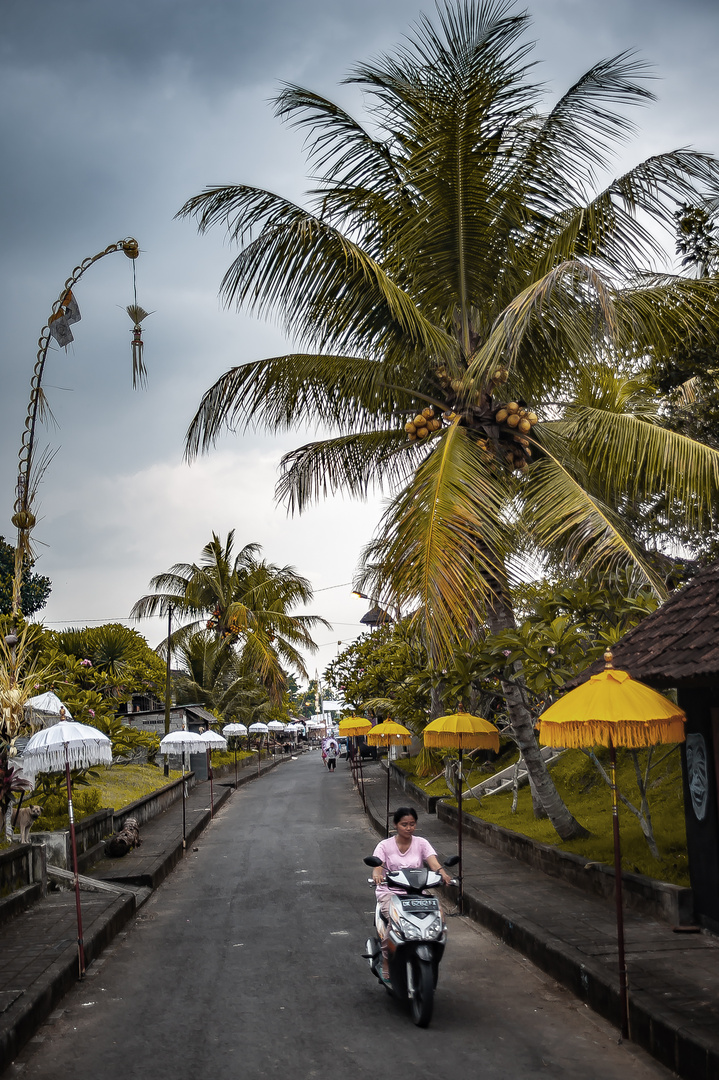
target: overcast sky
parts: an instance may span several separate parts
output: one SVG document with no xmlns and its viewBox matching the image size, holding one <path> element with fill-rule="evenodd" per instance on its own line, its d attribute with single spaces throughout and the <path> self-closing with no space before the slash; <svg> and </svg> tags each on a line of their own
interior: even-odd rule
<svg viewBox="0 0 719 1080">
<path fill-rule="evenodd" d="M 130 377 L 130 322 L 124 309 L 133 299 L 132 265 L 122 254 L 111 255 L 90 270 L 76 291 L 82 314 L 70 349 L 50 354 L 44 383 L 58 427 L 49 427 L 39 442 L 58 450 L 40 490 L 37 569 L 51 578 L 54 590 L 42 617 L 51 628 L 126 619 L 133 602 L 147 590 L 150 577 L 178 561 L 194 561 L 212 533 L 235 529 L 238 545 L 258 540 L 268 560 L 295 566 L 318 590 L 311 609 L 332 621 L 334 630 L 316 632 L 321 649 L 308 667 L 321 670 L 358 633 L 367 605 L 349 594 L 358 554 L 375 527 L 381 504 L 327 503 L 293 520 L 272 499 L 279 457 L 308 435 L 227 437 L 212 453 L 190 466 L 183 462 L 183 434 L 204 390 L 230 365 L 287 350 L 278 329 L 219 307 L 218 285 L 232 254 L 219 231 L 199 239 L 191 222 L 172 220 L 181 203 L 210 183 L 254 183 L 300 200 L 306 183 L 300 137 L 274 119 L 268 101 L 283 81 L 297 82 L 361 110 L 355 90 L 337 85 L 352 64 L 394 47 L 421 11 L 433 12 L 432 0 L 202 0 L 4 0 L 0 33 L 1 84 L 3 335 L 0 411 L 0 530 L 10 541 L 17 458 L 38 337 L 63 283 L 77 263 L 127 235 L 136 236 L 143 252 L 136 264 L 138 302 L 154 313 L 145 325 L 148 389 L 133 392 Z M 628 163 L 683 145 L 719 153 L 716 119 L 719 79 L 716 56 L 719 7 L 714 0 L 538 0 L 529 7 L 548 104 L 595 61 L 631 47 L 654 66 L 657 102 L 634 114 L 641 131 L 626 151 Z M 153 646 L 162 636 L 156 622 L 139 624 Z"/>
</svg>

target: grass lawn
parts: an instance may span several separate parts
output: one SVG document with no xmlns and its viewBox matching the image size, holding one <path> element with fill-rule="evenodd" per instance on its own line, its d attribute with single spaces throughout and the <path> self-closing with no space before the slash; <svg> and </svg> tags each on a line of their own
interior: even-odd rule
<svg viewBox="0 0 719 1080">
<path fill-rule="evenodd" d="M 580 750 L 567 750 L 551 769 L 551 774 L 561 796 L 576 818 L 592 834 L 584 840 L 561 841 L 548 820 L 535 820 L 528 785 L 520 789 L 516 814 L 511 812 L 512 794 L 485 796 L 480 803 L 475 799 L 463 799 L 463 809 L 481 819 L 594 861 L 613 864 L 611 792 L 591 761 Z M 619 811 L 623 869 L 688 887 L 689 881 L 679 747 L 661 746 L 654 749 L 648 788 L 648 799 L 655 838 L 660 854 L 659 860 L 653 857 L 634 814 L 621 804 Z M 638 808 L 639 798 L 634 768 L 628 751 L 618 750 L 618 789 Z M 411 775 L 413 781 L 434 795 L 450 795 L 443 777 L 431 784 L 413 774 L 414 759 L 402 759 L 396 763 Z M 503 754 L 496 764 L 498 770 L 508 767 L 516 758 L 516 751 Z M 467 783 L 474 784 L 492 774 L 475 767 Z M 608 751 L 600 751 L 597 755 L 608 772 Z M 639 751 L 639 762 L 644 767 L 647 751 Z"/>
<path fill-rule="evenodd" d="M 75 784 L 73 788 L 73 807 L 75 820 L 79 821 L 102 808 L 111 808 L 118 811 L 133 802 L 181 778 L 181 770 L 171 770 L 169 776 L 165 777 L 163 768 L 151 764 L 135 765 L 116 764 L 112 766 L 94 766 L 88 775 L 89 785 Z M 58 793 L 51 796 L 47 802 L 45 811 L 32 826 L 31 831 L 38 832 L 68 829 L 67 800 L 63 777 L 58 775 Z M 223 765 L 234 765 L 234 752 L 213 752 L 212 763 L 216 769 Z M 257 755 L 244 751 L 237 751 L 238 765 L 243 758 L 251 757 L 254 761 Z M 0 835 L 0 850 L 11 846 L 5 838 L 4 829 Z M 29 792 L 23 803 L 32 805 L 35 793 Z"/>
<path fill-rule="evenodd" d="M 73 806 L 75 821 L 80 820 L 102 808 L 120 809 L 181 777 L 181 771 L 171 770 L 169 776 L 165 777 L 163 768 L 148 764 L 138 765 L 125 765 L 118 764 L 111 766 L 94 766 L 87 777 L 89 784 L 73 784 Z M 32 827 L 33 832 L 50 831 L 68 828 L 67 799 L 63 776 L 59 774 L 57 794 L 51 794 L 45 805 L 45 810 Z M 31 806 L 36 797 L 34 792 L 29 792 L 23 802 Z M 0 847 L 8 847 L 3 833 Z"/>
</svg>

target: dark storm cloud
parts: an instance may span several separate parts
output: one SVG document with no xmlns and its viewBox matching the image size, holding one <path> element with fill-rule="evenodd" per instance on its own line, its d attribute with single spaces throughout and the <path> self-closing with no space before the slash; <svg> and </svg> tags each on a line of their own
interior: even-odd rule
<svg viewBox="0 0 719 1080">
<path fill-rule="evenodd" d="M 198 239 L 192 222 L 172 220 L 181 203 L 210 183 L 241 182 L 266 186 L 297 200 L 307 185 L 301 135 L 274 119 L 268 101 L 282 81 L 296 81 L 362 111 L 358 91 L 339 82 L 355 63 L 395 50 L 421 11 L 434 15 L 431 0 L 17 0 L 3 0 L 0 13 L 0 145 L 3 149 L 0 259 L 5 313 L 0 404 L 0 532 L 9 536 L 17 452 L 39 329 L 74 262 L 133 232 L 144 250 L 137 265 L 138 301 L 154 312 L 146 327 L 148 391 L 135 395 L 128 384 L 129 322 L 123 308 L 133 298 L 131 268 L 123 256 L 110 257 L 85 277 L 77 291 L 83 316 L 68 354 L 55 350 L 48 361 L 47 390 L 60 427 L 43 432 L 42 441 L 61 448 L 41 487 L 38 540 L 44 543 L 42 569 L 55 583 L 48 619 L 117 617 L 128 610 L 153 574 L 176 561 L 196 557 L 212 530 L 241 529 L 242 541 L 259 540 L 278 563 L 292 562 L 326 586 L 351 579 L 354 548 L 369 539 L 379 509 L 315 517 L 315 531 L 304 517 L 286 535 L 284 515 L 272 507 L 277 455 L 290 446 L 239 437 L 189 470 L 182 463 L 183 434 L 205 388 L 231 364 L 281 352 L 287 345 L 277 329 L 220 308 L 216 291 L 231 255 L 219 231 Z M 546 83 L 549 104 L 595 61 L 632 48 L 655 67 L 658 104 L 632 112 L 640 133 L 630 148 L 634 160 L 690 142 L 710 151 L 719 149 L 714 111 L 718 75 L 715 57 L 719 4 L 706 0 L 529 0 L 514 7 L 533 16 L 526 37 L 537 42 L 533 77 Z M 357 522 L 344 541 L 336 537 L 344 522 Z M 344 616 L 331 612 L 341 623 L 357 617 L 356 606 Z"/>
<path fill-rule="evenodd" d="M 62 66 L 70 73 L 74 65 L 90 65 L 99 70 L 106 64 L 133 77 L 148 78 L 168 63 L 186 65 L 190 77 L 212 85 L 229 80 L 241 85 L 271 74 L 279 78 L 283 67 L 293 66 L 332 47 L 346 49 L 352 40 L 351 22 L 362 21 L 364 30 L 388 20 L 386 0 L 365 0 L 357 6 L 304 0 L 259 0 L 125 0 L 121 3 L 92 0 L 7 0 L 2 15 L 3 62 L 33 67 Z M 410 15 L 414 6 L 400 2 L 394 7 Z"/>
</svg>

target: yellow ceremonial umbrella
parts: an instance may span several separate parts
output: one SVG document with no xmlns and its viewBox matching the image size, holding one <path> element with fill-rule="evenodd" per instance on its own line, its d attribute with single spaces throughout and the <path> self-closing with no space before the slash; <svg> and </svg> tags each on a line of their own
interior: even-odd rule
<svg viewBox="0 0 719 1080">
<path fill-rule="evenodd" d="M 462 802 L 462 769 L 463 753 L 465 749 L 484 748 L 499 751 L 499 732 L 495 725 L 480 717 L 476 717 L 463 712 L 437 718 L 427 724 L 423 732 L 424 746 L 431 748 L 457 749 L 459 753 L 458 788 L 458 830 L 459 882 L 458 909 L 461 914 L 463 905 L 462 842 L 463 837 Z"/>
<path fill-rule="evenodd" d="M 338 725 L 338 735 L 353 738 L 365 735 L 372 727 L 372 721 L 363 717 L 352 716 L 342 719 Z M 366 809 L 361 752 L 356 753 L 357 762 L 355 762 L 355 754 L 350 754 L 350 762 L 352 767 L 353 777 L 356 783 L 357 772 L 359 776 L 359 786 L 364 809 Z M 352 748 L 357 751 L 357 744 Z"/>
<path fill-rule="evenodd" d="M 409 745 L 413 735 L 406 727 L 391 720 L 387 720 L 372 727 L 366 735 L 368 745 L 389 746 Z M 390 765 L 388 757 L 387 769 L 386 816 L 386 836 L 389 837 L 389 812 L 390 790 Z"/>
<path fill-rule="evenodd" d="M 566 694 L 544 711 L 540 718 L 539 745 L 571 747 L 608 746 L 610 755 L 618 948 L 622 1036 L 629 1037 L 627 975 L 625 958 L 622 895 L 621 857 L 616 776 L 616 746 L 637 748 L 684 741 L 686 716 L 681 708 L 656 691 L 631 677 L 628 672 L 613 668 L 611 651 L 604 654 L 605 670 Z"/>
<path fill-rule="evenodd" d="M 341 736 L 352 736 L 365 735 L 373 726 L 371 720 L 361 717 L 347 717 L 339 721 L 338 728 L 338 734 Z"/>
</svg>

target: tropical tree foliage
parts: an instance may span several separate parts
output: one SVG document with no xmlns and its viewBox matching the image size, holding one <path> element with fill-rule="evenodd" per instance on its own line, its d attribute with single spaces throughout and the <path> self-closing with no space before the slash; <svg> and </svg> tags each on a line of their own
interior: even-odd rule
<svg viewBox="0 0 719 1080">
<path fill-rule="evenodd" d="M 157 736 L 126 726 L 116 714 L 120 704 L 135 694 L 153 694 L 159 698 L 164 696 L 166 674 L 165 665 L 140 633 L 121 624 L 105 624 L 97 627 L 68 628 L 58 632 L 43 630 L 40 658 L 50 673 L 35 689 L 35 694 L 52 689 L 67 707 L 75 720 L 97 727 L 111 738 L 113 758 L 126 758 L 141 749 L 147 750 L 151 758 L 158 749 Z"/>
<path fill-rule="evenodd" d="M 291 354 L 238 364 L 205 393 L 186 437 L 189 456 L 210 447 L 222 430 L 260 426 L 277 431 L 317 421 L 333 432 L 285 456 L 277 494 L 293 511 L 340 490 L 361 497 L 380 486 L 392 495 L 374 543 L 367 549 L 360 588 L 415 612 L 414 623 L 438 671 L 459 644 L 515 627 L 511 588 L 524 571 L 520 555 L 534 564 L 546 555 L 583 573 L 634 566 L 659 595 L 666 591 L 662 565 L 652 551 L 678 516 L 694 534 L 710 525 L 719 473 L 718 452 L 667 427 L 651 373 L 689 335 L 697 346 L 714 347 L 719 319 L 716 278 L 676 276 L 668 271 L 660 233 L 673 231 L 675 211 L 684 204 L 712 204 L 719 194 L 719 166 L 711 155 L 685 148 L 657 154 L 611 179 L 610 166 L 633 127 L 626 108 L 651 100 L 645 65 L 628 52 L 598 62 L 547 109 L 543 88 L 533 82 L 527 15 L 504 0 L 457 0 L 440 7 L 434 23 L 423 15 L 409 39 L 393 53 L 353 68 L 348 80 L 364 90 L 368 119 L 364 125 L 326 97 L 291 84 L 275 98 L 275 113 L 304 132 L 314 184 L 303 206 L 265 189 L 238 184 L 210 188 L 187 201 L 179 215 L 195 217 L 201 232 L 220 224 L 242 248 L 221 282 L 224 301 L 280 319 L 297 344 Z M 502 686 L 512 727 L 538 796 L 562 837 L 579 831 L 541 763 L 519 671 Z"/>
<path fill-rule="evenodd" d="M 406 624 L 401 623 L 395 626 L 388 624 L 361 636 L 341 653 L 326 669 L 323 677 L 325 686 L 354 713 L 368 714 L 375 718 L 391 718 L 418 731 L 422 729 L 426 720 L 430 702 L 427 675 L 428 658 L 426 652 Z"/>
<path fill-rule="evenodd" d="M 25 559 L 21 590 L 21 609 L 25 617 L 29 617 L 45 606 L 51 591 L 51 583 L 49 578 L 32 572 L 33 561 Z M 6 542 L 4 537 L 0 536 L 0 614 L 9 615 L 12 611 L 12 600 L 15 557 L 15 548 Z"/>
<path fill-rule="evenodd" d="M 310 632 L 315 625 L 330 626 L 319 616 L 293 613 L 293 608 L 311 601 L 313 594 L 311 584 L 290 566 L 279 567 L 260 558 L 261 546 L 255 543 L 246 545 L 234 556 L 234 533 L 232 529 L 223 543 L 215 533 L 204 548 L 198 563 L 176 565 L 151 580 L 150 585 L 154 592 L 141 598 L 132 609 L 132 617 L 141 618 L 166 612 L 170 606 L 180 619 L 189 619 L 171 637 L 172 650 L 191 639 L 201 628 L 210 631 L 217 641 L 226 641 L 235 651 L 239 674 L 256 675 L 264 685 L 275 703 L 280 702 L 287 687 L 284 665 L 290 666 L 303 675 L 307 675 L 301 650 L 312 652 L 317 649 Z M 197 638 L 196 648 L 201 648 L 204 638 Z"/>
<path fill-rule="evenodd" d="M 227 639 L 218 638 L 214 632 L 204 630 L 182 639 L 173 657 L 181 669 L 172 678 L 177 705 L 193 703 L 201 704 L 227 722 L 238 718 L 248 708 L 268 701 L 267 693 L 259 680 L 243 671 L 237 653 Z"/>
</svg>

